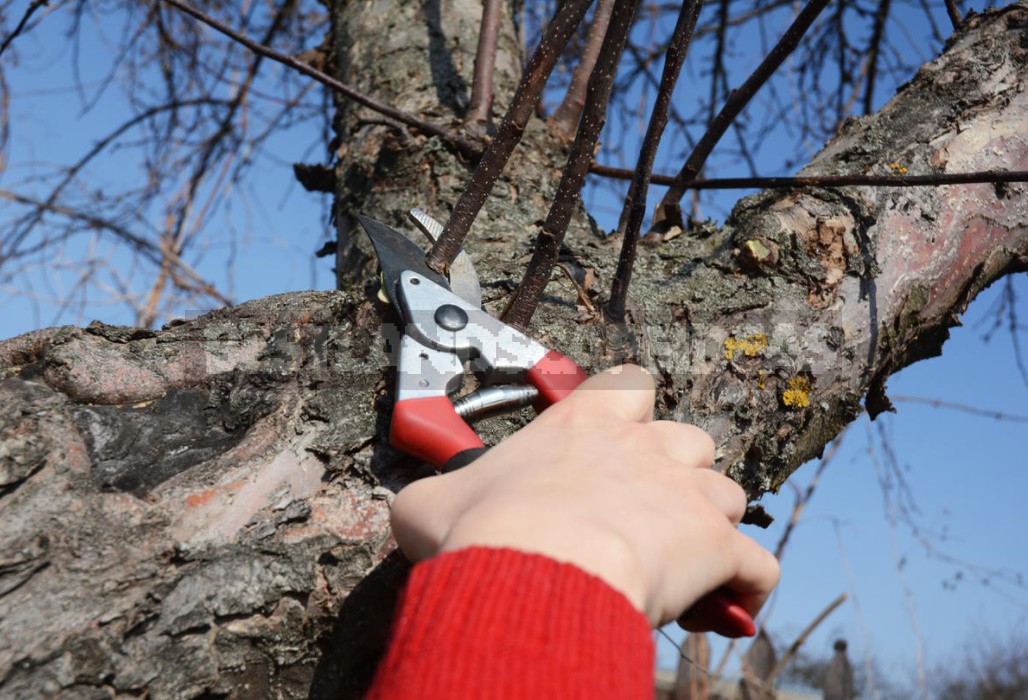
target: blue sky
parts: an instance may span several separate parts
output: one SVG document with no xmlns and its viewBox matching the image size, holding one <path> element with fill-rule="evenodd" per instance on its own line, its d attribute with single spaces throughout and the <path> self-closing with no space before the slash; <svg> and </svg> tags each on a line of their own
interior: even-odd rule
<svg viewBox="0 0 1028 700">
<path fill-rule="evenodd" d="M 870 424 L 864 418 L 849 428 L 842 447 L 826 472 L 784 556 L 782 584 L 774 601 L 770 630 L 784 644 L 842 591 L 852 596 L 808 641 L 811 652 L 828 654 L 834 637 L 847 637 L 856 659 L 870 646 L 884 667 L 911 676 L 916 645 L 903 582 L 913 602 L 923 650 L 928 664 L 945 661 L 960 641 L 985 630 L 1005 632 L 1028 623 L 1028 595 L 1025 588 L 929 554 L 918 536 L 935 532 L 927 541 L 957 561 L 1011 575 L 1028 571 L 1028 550 L 1022 542 L 1028 526 L 1021 501 L 1028 488 L 1024 451 L 1028 426 L 915 403 L 896 402 L 898 411 Z M 270 155 L 255 164 L 244 197 L 227 197 L 212 216 L 211 233 L 190 259 L 203 274 L 223 281 L 236 301 L 288 291 L 332 286 L 331 262 L 310 256 L 330 234 L 323 200 L 295 185 L 289 163 L 323 159 L 319 133 L 313 124 L 282 132 L 269 145 Z M 68 62 L 72 47 L 63 37 L 64 19 L 55 15 L 17 43 L 21 65 L 8 68 L 13 123 L 7 170 L 0 170 L 0 188 L 45 191 L 47 167 L 85 149 L 124 116 L 125 103 L 111 91 L 88 112 L 71 86 Z M 1005 290 L 1001 283 L 984 292 L 947 343 L 942 357 L 914 365 L 889 380 L 889 393 L 937 399 L 1028 417 L 1028 388 L 1019 374 L 1009 333 L 999 331 L 987 343 L 981 340 L 991 318 L 990 310 Z M 0 339 L 53 323 L 85 324 L 95 317 L 110 323 L 131 323 L 132 315 L 124 304 L 102 302 L 102 289 L 90 289 L 85 313 L 59 309 L 45 298 L 63 294 L 74 282 L 55 271 L 61 264 L 120 255 L 107 242 L 84 242 L 52 252 L 44 267 L 0 288 Z M 871 449 L 883 456 L 878 425 L 882 425 L 918 507 L 916 534 L 903 522 L 890 529 Z M 88 90 L 103 75 L 111 40 L 87 34 L 82 46 L 83 78 Z M 131 148 L 116 152 L 92 176 L 91 187 L 115 186 L 135 169 Z M 778 522 L 770 531 L 750 533 L 772 548 L 793 504 L 788 488 L 763 500 Z M 1013 283 L 1027 317 L 1028 275 L 1019 275 Z M 675 650 L 662 642 L 659 660 L 673 666 Z M 743 193 L 727 193 L 708 212 L 714 214 Z M 814 468 L 807 464 L 794 480 L 803 489 Z M 127 257 L 120 262 L 126 275 L 141 274 Z M 10 213 L 0 199 L 0 236 Z M 31 285 L 33 296 L 13 294 L 14 285 Z M 230 228 L 237 233 L 232 245 L 220 233 Z M 1028 335 L 1021 327 L 1021 344 L 1028 349 Z M 960 570 L 963 580 L 946 586 Z"/>
</svg>

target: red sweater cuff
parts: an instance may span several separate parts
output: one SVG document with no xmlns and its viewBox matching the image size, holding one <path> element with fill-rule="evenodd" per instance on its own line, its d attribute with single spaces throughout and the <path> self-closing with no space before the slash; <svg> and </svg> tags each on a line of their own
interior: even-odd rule
<svg viewBox="0 0 1028 700">
<path fill-rule="evenodd" d="M 654 650 L 649 622 L 623 595 L 598 578 L 573 566 L 541 556 L 507 549 L 471 548 L 438 556 L 415 567 L 400 602 L 389 646 L 368 698 L 652 698 Z"/>
</svg>

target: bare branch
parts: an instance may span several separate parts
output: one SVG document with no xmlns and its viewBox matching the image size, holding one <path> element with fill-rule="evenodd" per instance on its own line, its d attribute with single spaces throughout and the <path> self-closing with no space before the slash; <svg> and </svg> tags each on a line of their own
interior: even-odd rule
<svg viewBox="0 0 1028 700">
<path fill-rule="evenodd" d="M 346 97 L 372 110 L 406 125 L 413 127 L 430 136 L 435 136 L 451 144 L 467 156 L 474 157 L 481 153 L 481 147 L 473 141 L 450 131 L 436 124 L 405 112 L 364 94 L 334 78 L 295 58 L 278 52 L 253 40 L 180 0 L 163 0 L 223 34 L 254 52 L 291 68 L 313 79 Z"/>
<path fill-rule="evenodd" d="M 672 95 L 685 59 L 702 5 L 702 0 L 686 0 L 683 4 L 668 48 L 659 90 L 643 142 L 638 162 L 622 217 L 626 222 L 620 255 L 616 272 L 613 278 L 607 312 L 611 321 L 620 322 L 624 321 L 626 303 L 642 222 L 645 215 L 649 181 L 660 140 L 668 121 L 668 114 Z"/>
<path fill-rule="evenodd" d="M 585 103 L 589 78 L 596 64 L 615 1 L 611 0 L 598 0 L 580 59 L 576 66 L 564 98 L 548 121 L 549 126 L 563 138 L 569 141 L 574 137 Z"/>
<path fill-rule="evenodd" d="M 847 186 L 902 187 L 989 183 L 993 184 L 1023 182 L 1028 181 L 1028 171 L 981 171 L 961 173 L 942 173 L 925 175 L 860 175 L 776 177 L 695 179 L 684 183 L 685 189 L 788 189 L 804 187 L 838 187 Z M 590 173 L 622 180 L 632 180 L 635 171 L 593 163 Z M 653 174 L 650 178 L 651 184 L 672 185 L 677 177 L 663 174 Z"/>
<path fill-rule="evenodd" d="M 945 0 L 945 4 L 947 12 L 955 30 L 959 29 L 963 23 L 963 18 L 960 13 L 956 0 Z"/>
<path fill-rule="evenodd" d="M 825 470 L 834 459 L 842 444 L 846 429 L 833 441 L 826 454 L 821 458 L 811 479 L 803 493 L 797 496 L 788 522 L 779 539 L 774 552 L 775 558 L 781 561 L 786 547 L 806 507 L 811 500 L 818 484 L 821 476 Z"/>
<path fill-rule="evenodd" d="M 606 111 L 615 76 L 640 0 L 615 4 L 597 64 L 590 78 L 587 99 L 579 128 L 550 209 L 536 242 L 536 248 L 529 262 L 521 283 L 503 317 L 510 324 L 520 328 L 527 327 L 549 278 L 585 181 L 598 138 L 606 119 Z"/>
<path fill-rule="evenodd" d="M 474 67 L 474 74 L 469 109 L 465 121 L 470 124 L 484 124 L 489 121 L 494 97 L 493 77 L 499 32 L 501 0 L 485 0 Z"/>
<path fill-rule="evenodd" d="M 863 105 L 864 114 L 868 115 L 873 112 L 873 98 L 878 65 L 885 26 L 889 13 L 891 0 L 880 0 L 875 14 L 873 31 L 866 52 L 866 81 Z"/>
<path fill-rule="evenodd" d="M 655 217 L 655 225 L 673 225 L 684 226 L 679 203 L 686 189 L 685 183 L 696 179 L 704 164 L 723 134 L 760 88 L 796 47 L 804 35 L 830 0 L 810 0 L 783 35 L 757 68 L 740 87 L 732 92 L 728 100 L 686 161 L 658 207 Z"/>
<path fill-rule="evenodd" d="M 765 682 L 768 686 L 772 686 L 775 680 L 781 673 L 792 659 L 806 640 L 820 624 L 848 598 L 848 593 L 844 592 L 828 605 L 797 637 L 780 659 Z"/>
<path fill-rule="evenodd" d="M 522 136 L 526 125 L 533 114 L 544 87 L 561 53 L 589 7 L 591 0 L 569 0 L 562 4 L 550 22 L 538 46 L 529 61 L 521 81 L 496 135 L 486 148 L 475 170 L 459 198 L 441 234 L 426 257 L 427 264 L 434 269 L 444 271 L 456 256 L 473 222 Z"/>
<path fill-rule="evenodd" d="M 16 224 L 8 234 L 6 243 L 0 250 L 0 268 L 16 254 L 19 246 L 24 239 L 58 200 L 62 192 L 91 161 L 128 131 L 161 113 L 187 107 L 206 105 L 228 106 L 227 101 L 205 98 L 160 105 L 146 110 L 126 121 L 95 143 L 92 148 L 75 163 L 65 171 L 64 176 L 53 188 L 48 196 L 36 207 L 34 212 Z"/>
<path fill-rule="evenodd" d="M 49 0 L 33 0 L 25 12 L 18 24 L 11 33 L 4 40 L 0 46 L 0 58 L 4 53 L 16 37 L 20 35 L 24 30 L 33 14 L 42 7 L 48 5 Z"/>
<path fill-rule="evenodd" d="M 159 262 L 164 254 L 153 242 L 136 234 L 124 226 L 108 219 L 85 212 L 30 198 L 4 189 L 0 189 L 0 198 L 27 205 L 44 209 L 94 229 L 108 231 L 154 261 Z M 229 305 L 233 302 L 217 290 L 216 286 L 206 280 L 178 255 L 172 253 L 167 256 L 173 264 L 205 294 L 215 299 L 223 305 Z"/>
<path fill-rule="evenodd" d="M 1004 421 L 1028 423 L 1028 416 L 1016 415 L 972 406 L 965 404 L 926 397 L 903 395 L 890 395 L 890 400 L 897 402 L 916 403 L 928 405 L 937 408 L 944 408 L 959 411 L 973 415 Z"/>
</svg>

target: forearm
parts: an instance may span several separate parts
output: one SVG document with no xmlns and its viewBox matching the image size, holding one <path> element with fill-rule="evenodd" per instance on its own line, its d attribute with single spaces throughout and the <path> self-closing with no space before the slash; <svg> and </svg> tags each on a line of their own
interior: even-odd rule
<svg viewBox="0 0 1028 700">
<path fill-rule="evenodd" d="M 541 697 L 652 698 L 654 650 L 648 620 L 620 593 L 582 569 L 541 556 L 503 549 L 473 548 L 440 555 L 415 567 L 401 601 L 389 647 L 368 698 L 536 698 Z"/>
</svg>

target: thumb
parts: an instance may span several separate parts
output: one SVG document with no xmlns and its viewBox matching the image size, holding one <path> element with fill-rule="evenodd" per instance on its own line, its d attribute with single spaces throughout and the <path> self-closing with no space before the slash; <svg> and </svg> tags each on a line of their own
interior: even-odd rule
<svg viewBox="0 0 1028 700">
<path fill-rule="evenodd" d="M 651 374 L 641 366 L 627 364 L 611 368 L 589 378 L 573 391 L 561 404 L 569 404 L 579 410 L 596 415 L 609 415 L 635 422 L 647 422 L 651 420 L 655 398 L 655 383 Z"/>
</svg>

